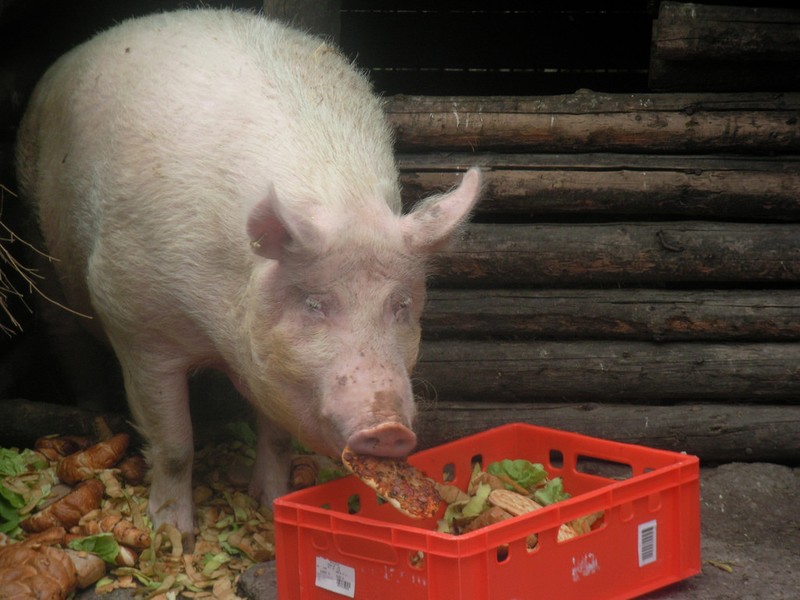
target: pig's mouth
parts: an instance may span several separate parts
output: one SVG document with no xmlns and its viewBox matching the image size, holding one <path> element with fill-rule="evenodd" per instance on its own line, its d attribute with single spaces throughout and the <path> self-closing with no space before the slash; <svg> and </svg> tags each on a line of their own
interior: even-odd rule
<svg viewBox="0 0 800 600">
<path fill-rule="evenodd" d="M 347 443 L 348 436 L 344 433 L 329 419 L 317 417 L 309 420 L 303 419 L 295 430 L 294 437 L 306 448 L 315 453 L 333 458 L 339 458 Z"/>
</svg>

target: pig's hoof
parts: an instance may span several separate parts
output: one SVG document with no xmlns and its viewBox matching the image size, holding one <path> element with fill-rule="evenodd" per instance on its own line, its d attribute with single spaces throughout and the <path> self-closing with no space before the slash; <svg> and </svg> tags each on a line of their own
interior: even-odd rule
<svg viewBox="0 0 800 600">
<path fill-rule="evenodd" d="M 171 499 L 157 507 L 153 505 L 152 498 L 149 504 L 149 511 L 153 526 L 155 531 L 161 530 L 165 530 L 167 526 L 171 526 L 180 533 L 180 537 L 183 554 L 189 554 L 193 553 L 195 541 L 193 510 L 179 510 L 177 506 L 177 501 Z M 173 543 L 176 541 L 169 535 L 169 532 L 165 532 L 170 538 Z"/>
</svg>

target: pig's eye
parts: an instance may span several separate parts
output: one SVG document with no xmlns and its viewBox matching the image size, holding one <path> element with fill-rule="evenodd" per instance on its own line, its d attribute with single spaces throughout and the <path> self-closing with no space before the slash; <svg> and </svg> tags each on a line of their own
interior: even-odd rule
<svg viewBox="0 0 800 600">
<path fill-rule="evenodd" d="M 324 316 L 325 313 L 323 304 L 321 300 L 316 297 L 310 296 L 305 299 L 305 303 L 307 308 L 310 312 Z"/>
<path fill-rule="evenodd" d="M 405 317 L 412 303 L 411 297 L 406 296 L 399 299 L 394 305 L 393 309 L 394 315 L 396 319 L 400 319 Z"/>
</svg>

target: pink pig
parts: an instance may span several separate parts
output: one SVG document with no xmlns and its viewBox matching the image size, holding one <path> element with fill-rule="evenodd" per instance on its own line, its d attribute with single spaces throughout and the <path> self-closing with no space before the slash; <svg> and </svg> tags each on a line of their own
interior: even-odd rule
<svg viewBox="0 0 800 600">
<path fill-rule="evenodd" d="M 257 410 L 259 442 L 250 493 L 267 504 L 287 490 L 289 440 L 292 435 L 317 452 L 338 456 L 346 444 L 359 453 L 403 457 L 417 444 L 412 428 L 415 411 L 409 375 L 417 359 L 427 260 L 463 225 L 479 195 L 480 173 L 471 169 L 453 192 L 428 199 L 403 217 L 390 128 L 367 81 L 335 49 L 317 39 L 254 15 L 230 11 L 192 10 L 155 15 L 122 23 L 69 52 L 53 65 L 37 86 L 19 132 L 17 159 L 20 190 L 38 209 L 41 228 L 71 308 L 97 317 L 88 323 L 109 341 L 121 363 L 129 405 L 147 444 L 153 476 L 148 507 L 155 524 L 174 523 L 191 541 L 193 526 L 191 486 L 193 439 L 186 375 L 202 367 L 222 370 Z"/>
</svg>

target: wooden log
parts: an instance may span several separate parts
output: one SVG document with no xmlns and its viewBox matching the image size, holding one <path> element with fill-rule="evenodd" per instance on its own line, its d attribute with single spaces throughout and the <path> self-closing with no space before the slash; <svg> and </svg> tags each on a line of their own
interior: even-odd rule
<svg viewBox="0 0 800 600">
<path fill-rule="evenodd" d="M 564 96 L 528 97 L 450 97 L 394 96 L 386 104 L 387 117 L 395 129 L 398 149 L 404 151 L 439 149 L 476 151 L 534 149 L 538 152 L 567 152 L 704 153 L 723 152 L 746 153 L 786 153 L 800 150 L 800 94 L 681 94 L 669 95 L 647 94 L 604 94 L 586 91 Z"/>
<path fill-rule="evenodd" d="M 666 1 L 660 4 L 654 39 L 654 54 L 658 59 L 681 61 L 735 61 L 739 62 L 764 61 L 800 62 L 800 10 L 787 8 L 736 6 L 722 6 Z"/>
<path fill-rule="evenodd" d="M 16 398 L 0 400 L 0 447 L 29 447 L 38 437 L 51 434 L 97 436 L 96 419 L 102 418 L 114 433 L 126 432 L 134 436 L 139 444 L 139 438 L 125 414 L 94 412 L 71 406 Z"/>
<path fill-rule="evenodd" d="M 441 255 L 440 269 L 434 281 L 439 285 L 495 287 L 516 286 L 634 285 L 674 283 L 711 285 L 722 282 L 778 283 L 800 281 L 800 224 L 763 224 L 688 222 L 663 222 L 655 223 L 496 225 L 474 224 L 467 227 L 459 242 Z"/>
<path fill-rule="evenodd" d="M 711 344 L 697 343 L 675 343 L 665 344 L 600 340 L 560 342 L 554 341 L 535 341 L 521 342 L 499 341 L 447 340 L 423 342 L 414 376 L 420 397 L 444 401 L 522 402 L 541 401 L 657 403 L 708 400 L 723 402 L 743 401 L 773 403 L 798 403 L 800 399 L 800 343 Z"/>
<path fill-rule="evenodd" d="M 681 341 L 800 342 L 800 290 L 757 290 L 671 291 L 654 289 L 564 290 L 461 290 L 430 290 L 422 319 L 422 331 L 426 339 L 486 339 L 493 338 L 553 340 L 595 339 L 672 342 Z"/>
<path fill-rule="evenodd" d="M 560 155 L 436 154 L 414 155 L 402 154 L 398 157 L 405 206 L 410 207 L 420 198 L 447 190 L 459 181 L 460 172 L 474 165 L 480 165 L 484 175 L 484 193 L 476 211 L 478 215 L 497 214 L 532 219 L 584 219 L 588 216 L 610 219 L 620 215 L 630 219 L 642 216 L 652 217 L 766 220 L 800 220 L 800 160 L 793 157 L 736 159 L 731 157 L 594 154 Z"/>
<path fill-rule="evenodd" d="M 17 398 L 0 400 L 0 447 L 30 447 L 38 437 L 53 434 L 95 436 L 102 432 L 97 430 L 97 419 L 102 419 L 114 433 L 125 432 L 132 436 L 132 445 L 142 446 L 144 442 L 135 427 L 124 403 L 119 407 L 122 412 L 100 411 L 91 410 L 71 405 Z M 236 393 L 230 384 L 219 379 L 205 378 L 200 383 L 202 387 L 192 387 L 192 421 L 195 443 L 200 445 L 214 443 L 230 438 L 230 433 L 223 427 L 227 422 L 252 420 L 252 407 Z"/>
<path fill-rule="evenodd" d="M 694 454 L 706 463 L 722 463 L 734 461 L 770 462 L 795 464 L 800 453 L 800 405 L 784 405 L 695 403 L 672 406 L 635 406 L 624 404 L 507 403 L 487 402 L 466 403 L 441 401 L 421 408 L 415 426 L 421 448 L 426 448 L 509 423 L 522 422 L 608 439 Z"/>
</svg>

